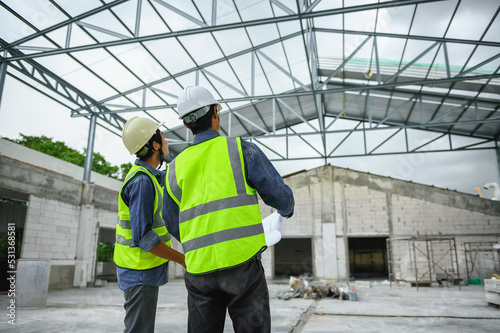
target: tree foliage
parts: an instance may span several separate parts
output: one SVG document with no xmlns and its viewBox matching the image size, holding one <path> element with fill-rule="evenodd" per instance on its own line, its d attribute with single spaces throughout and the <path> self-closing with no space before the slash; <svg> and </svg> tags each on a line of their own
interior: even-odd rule
<svg viewBox="0 0 500 333">
<path fill-rule="evenodd" d="M 86 150 L 82 153 L 75 149 L 68 147 L 63 141 L 55 141 L 51 138 L 44 136 L 31 136 L 20 134 L 21 138 L 13 140 L 12 139 L 4 138 L 6 139 L 32 149 L 63 160 L 79 166 L 83 167 L 85 162 Z M 116 166 L 111 165 L 100 153 L 94 152 L 92 166 L 92 170 L 96 172 L 116 179 L 123 180 L 132 166 L 132 163 L 127 163 Z"/>
</svg>

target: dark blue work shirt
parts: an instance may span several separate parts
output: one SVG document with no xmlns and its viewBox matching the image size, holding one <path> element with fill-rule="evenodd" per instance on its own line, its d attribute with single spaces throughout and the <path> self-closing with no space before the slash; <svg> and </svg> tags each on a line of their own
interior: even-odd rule
<svg viewBox="0 0 500 333">
<path fill-rule="evenodd" d="M 160 237 L 152 229 L 154 218 L 154 203 L 156 192 L 154 185 L 149 176 L 142 173 L 140 173 L 131 180 L 123 191 L 122 197 L 125 203 L 129 208 L 132 230 L 132 238 L 134 246 L 139 247 L 146 252 L 148 252 L 160 243 Z M 152 269 L 144 270 L 136 270 L 119 267 L 117 267 L 118 286 L 122 291 L 134 286 L 141 285 L 160 286 L 168 282 L 167 270 L 168 266 L 168 262 Z M 151 174 L 157 178 L 160 184 L 164 183 L 165 171 L 156 170 L 146 163 L 140 160 L 136 160 L 135 164 L 146 168 Z"/>
<path fill-rule="evenodd" d="M 292 190 L 285 184 L 281 176 L 274 167 L 266 156 L 255 144 L 242 140 L 242 146 L 246 173 L 246 178 L 248 185 L 255 189 L 266 205 L 270 206 L 276 209 L 281 216 L 288 217 L 292 217 L 294 209 L 294 199 Z M 178 240 L 180 240 L 179 229 L 179 207 L 171 198 L 165 189 L 162 215 L 169 233 Z M 207 130 L 196 135 L 192 144 L 195 145 L 201 143 L 221 135 L 217 131 L 211 130 Z"/>
</svg>

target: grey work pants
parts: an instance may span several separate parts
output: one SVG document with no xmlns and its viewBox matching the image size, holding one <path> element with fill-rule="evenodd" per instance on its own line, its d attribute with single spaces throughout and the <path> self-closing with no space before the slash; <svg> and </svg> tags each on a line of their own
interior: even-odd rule
<svg viewBox="0 0 500 333">
<path fill-rule="evenodd" d="M 159 287 L 144 285 L 139 285 L 126 289 L 124 292 L 125 301 L 124 306 L 126 312 L 124 322 L 125 326 L 124 333 L 153 333 L 155 328 L 155 323 L 157 304 L 159 291 Z"/>
<path fill-rule="evenodd" d="M 240 333 L 260 332 L 259 333 L 270 332 L 271 320 L 269 302 L 269 295 L 261 260 L 253 259 L 243 265 L 233 268 L 203 275 L 185 275 L 185 282 L 188 293 L 188 332 L 193 333 L 205 332 L 210 333 L 223 332 L 226 313 L 226 309 L 232 320 L 234 331 Z"/>
</svg>

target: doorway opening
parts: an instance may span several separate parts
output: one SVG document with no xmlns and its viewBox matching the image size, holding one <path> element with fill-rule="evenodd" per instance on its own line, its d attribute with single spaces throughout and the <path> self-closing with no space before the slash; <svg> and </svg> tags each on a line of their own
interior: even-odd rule
<svg viewBox="0 0 500 333">
<path fill-rule="evenodd" d="M 28 205 L 29 195 L 27 194 L 2 188 L 0 188 L 0 291 L 6 291 L 10 289 L 10 284 L 7 278 L 9 276 L 7 272 L 16 270 L 15 265 L 15 260 L 20 259 L 23 240 Z"/>
<path fill-rule="evenodd" d="M 312 238 L 284 238 L 274 246 L 274 275 L 275 279 L 289 279 L 290 276 L 296 276 L 304 275 L 313 276 L 312 253 Z"/>
<path fill-rule="evenodd" d="M 115 241 L 115 229 L 109 228 L 100 227 L 99 232 L 97 253 L 96 268 L 96 274 L 95 278 L 112 282 L 117 282 L 116 270 L 116 266 L 113 260 L 114 249 Z"/>
<path fill-rule="evenodd" d="M 368 238 L 349 238 L 348 242 L 349 248 L 349 266 L 351 278 L 360 279 L 388 279 L 387 247 L 386 244 L 386 237 L 372 237 Z"/>
</svg>

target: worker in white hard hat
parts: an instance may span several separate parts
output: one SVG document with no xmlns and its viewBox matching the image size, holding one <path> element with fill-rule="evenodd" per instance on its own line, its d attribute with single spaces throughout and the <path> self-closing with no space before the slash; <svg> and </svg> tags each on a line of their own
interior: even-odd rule
<svg viewBox="0 0 500 333">
<path fill-rule="evenodd" d="M 280 215 L 287 218 L 293 216 L 294 206 L 293 193 L 265 155 L 256 145 L 237 138 L 224 137 L 220 136 L 220 105 L 207 88 L 191 85 L 185 89 L 178 98 L 177 106 L 180 118 L 194 135 L 193 143 L 176 157 L 167 167 L 164 199 L 163 216 L 170 233 L 182 243 L 186 264 L 185 282 L 188 293 L 188 332 L 223 332 L 226 310 L 230 314 L 235 332 L 270 332 L 270 317 L 269 296 L 260 254 L 266 249 L 265 239 L 257 193 L 266 204 L 276 209 Z"/>
<path fill-rule="evenodd" d="M 123 142 L 129 152 L 136 155 L 137 159 L 127 175 L 118 197 L 118 213 L 119 217 L 116 229 L 116 239 L 114 251 L 114 260 L 117 266 L 118 287 L 124 291 L 125 302 L 124 307 L 126 312 L 124 320 L 125 328 L 124 332 L 154 332 L 159 286 L 168 283 L 167 274 L 168 262 L 171 260 L 185 267 L 185 261 L 184 254 L 178 252 L 172 248 L 170 237 L 161 215 L 163 203 L 163 190 L 161 185 L 164 181 L 165 172 L 158 170 L 164 157 L 169 154 L 167 142 L 159 129 L 161 125 L 148 118 L 134 117 L 125 124 L 122 135 Z"/>
</svg>

